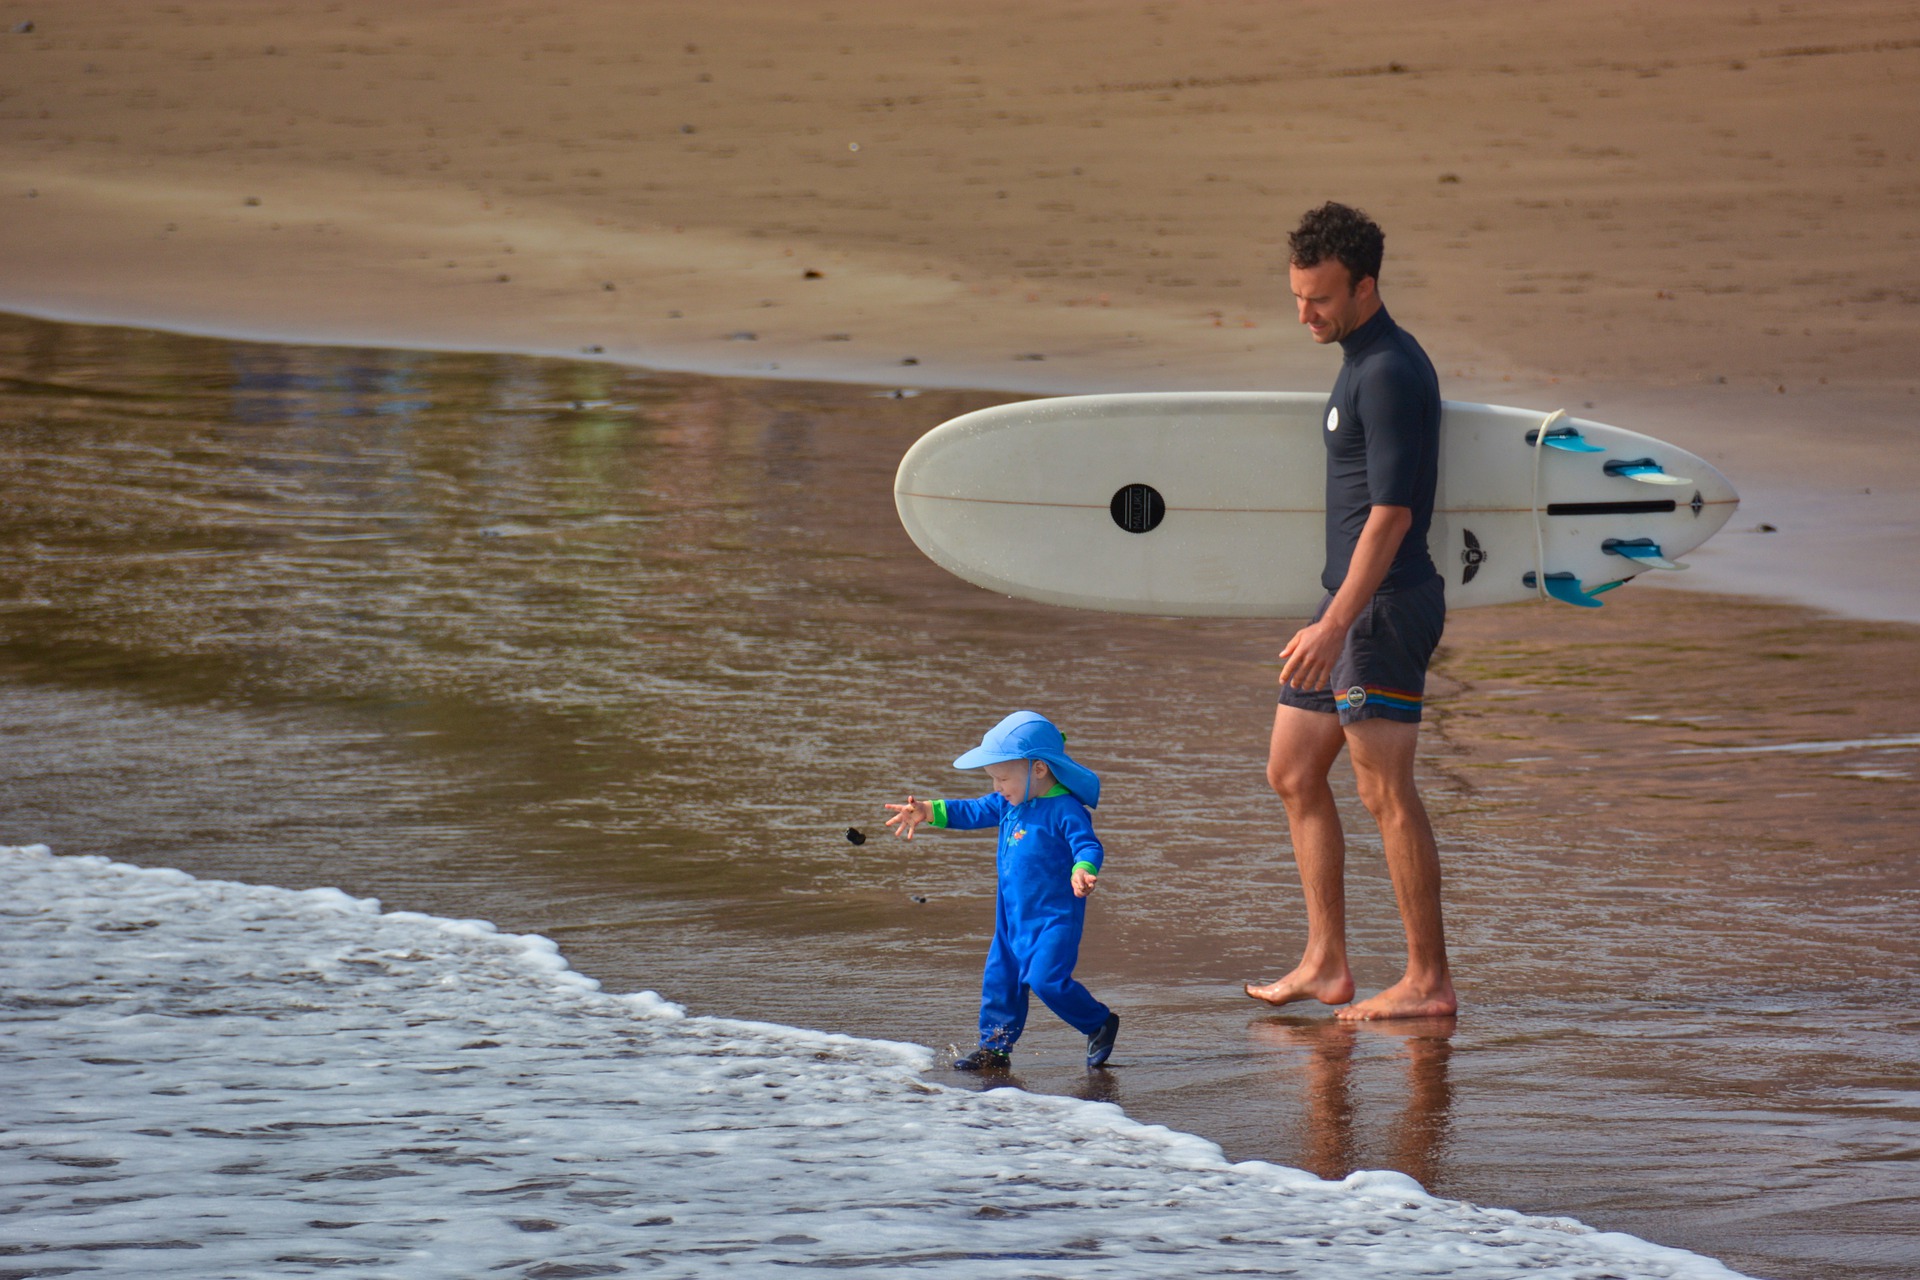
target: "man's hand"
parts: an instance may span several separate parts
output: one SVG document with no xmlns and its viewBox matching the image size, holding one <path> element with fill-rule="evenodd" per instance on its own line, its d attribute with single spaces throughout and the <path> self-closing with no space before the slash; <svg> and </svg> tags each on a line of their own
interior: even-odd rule
<svg viewBox="0 0 1920 1280">
<path fill-rule="evenodd" d="M 1296 633 L 1279 655 L 1282 664 L 1278 682 L 1306 692 L 1330 688 L 1334 665 L 1342 653 L 1348 628 L 1324 618 Z"/>
<path fill-rule="evenodd" d="M 1096 889 L 1097 875 L 1082 868 L 1076 867 L 1071 874 L 1071 884 L 1076 897 L 1083 898 L 1087 897 Z"/>
<path fill-rule="evenodd" d="M 895 812 L 886 820 L 885 825 L 896 834 L 911 841 L 916 826 L 932 820 L 932 807 L 929 801 L 916 799 L 910 795 L 904 804 L 886 804 L 886 808 Z"/>
</svg>

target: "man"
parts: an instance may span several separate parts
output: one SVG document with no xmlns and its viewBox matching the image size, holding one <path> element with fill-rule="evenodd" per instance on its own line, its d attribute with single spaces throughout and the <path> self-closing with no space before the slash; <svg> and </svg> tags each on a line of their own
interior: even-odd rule
<svg viewBox="0 0 1920 1280">
<path fill-rule="evenodd" d="M 1246 993 L 1275 1006 L 1305 1000 L 1344 1005 L 1355 995 L 1345 941 L 1344 834 L 1327 775 L 1341 749 L 1350 751 L 1360 797 L 1379 827 L 1407 938 L 1408 965 L 1398 984 L 1337 1014 L 1347 1020 L 1449 1015 L 1458 1008 L 1445 948 L 1436 844 L 1414 780 L 1414 763 L 1426 668 L 1444 627 L 1444 585 L 1426 549 L 1437 475 L 1440 394 L 1434 368 L 1414 339 L 1391 320 L 1377 292 L 1384 235 L 1358 210 L 1330 202 L 1306 214 L 1290 239 L 1290 280 L 1300 319 L 1318 344 L 1339 343 L 1345 356 L 1323 422 L 1327 450 L 1325 598 L 1312 622 L 1281 651 L 1280 692 L 1269 752 L 1268 778 L 1284 804 L 1307 907 L 1308 937 L 1302 960 L 1289 974 Z"/>
</svg>

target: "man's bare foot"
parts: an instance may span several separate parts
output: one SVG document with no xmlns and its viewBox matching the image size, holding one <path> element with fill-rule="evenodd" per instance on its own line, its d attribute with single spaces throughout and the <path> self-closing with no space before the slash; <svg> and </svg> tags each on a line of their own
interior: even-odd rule
<svg viewBox="0 0 1920 1280">
<path fill-rule="evenodd" d="M 1450 981 L 1443 980 L 1437 987 L 1417 985 L 1407 978 L 1369 999 L 1337 1011 L 1336 1018 L 1345 1021 L 1366 1021 L 1387 1019 L 1443 1017 L 1457 1013 L 1458 1003 Z"/>
<path fill-rule="evenodd" d="M 1281 1006 L 1298 1001 L 1312 1000 L 1331 1005 L 1343 1004 L 1353 998 L 1354 984 L 1350 973 L 1343 972 L 1327 975 L 1310 974 L 1297 969 L 1272 983 L 1258 986 L 1249 983 L 1242 985 L 1247 996 L 1274 1006 Z"/>
</svg>

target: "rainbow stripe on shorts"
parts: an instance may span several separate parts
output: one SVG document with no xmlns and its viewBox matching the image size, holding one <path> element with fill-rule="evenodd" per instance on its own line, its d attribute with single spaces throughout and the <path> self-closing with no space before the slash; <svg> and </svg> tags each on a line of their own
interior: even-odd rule
<svg viewBox="0 0 1920 1280">
<path fill-rule="evenodd" d="M 1366 686 L 1356 685 L 1344 690 L 1335 690 L 1334 697 L 1336 708 L 1342 711 L 1354 711 L 1370 704 L 1374 704 L 1418 715 L 1423 708 L 1423 694 L 1379 686 Z"/>
</svg>

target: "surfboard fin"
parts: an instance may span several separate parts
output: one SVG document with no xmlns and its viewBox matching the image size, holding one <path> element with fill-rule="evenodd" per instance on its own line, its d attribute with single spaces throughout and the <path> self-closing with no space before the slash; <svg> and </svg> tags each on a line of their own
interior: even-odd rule
<svg viewBox="0 0 1920 1280">
<path fill-rule="evenodd" d="M 1622 556 L 1649 568 L 1668 570 L 1683 570 L 1689 567 L 1685 564 L 1665 558 L 1661 548 L 1652 538 L 1627 539 L 1607 538 L 1602 545 L 1602 549 L 1606 554 Z"/>
<path fill-rule="evenodd" d="M 1604 607 L 1602 602 L 1583 590 L 1577 576 L 1567 572 L 1549 573 L 1545 576 L 1545 587 L 1548 594 L 1554 598 L 1568 604 L 1586 608 Z M 1523 577 L 1523 584 L 1530 588 L 1536 587 L 1537 578 L 1533 571 L 1527 571 Z"/>
<path fill-rule="evenodd" d="M 1649 457 L 1628 461 L 1610 460 L 1604 464 L 1604 472 L 1611 476 L 1617 476 L 1657 485 L 1688 485 L 1692 483 L 1691 479 L 1667 474 L 1659 464 Z"/>
<path fill-rule="evenodd" d="M 1604 452 L 1604 448 L 1585 441 L 1578 429 L 1570 426 L 1558 426 L 1547 430 L 1544 442 L 1545 447 L 1576 453 L 1589 453 Z M 1527 433 L 1525 440 L 1530 447 L 1540 444 L 1538 428 Z"/>
</svg>

